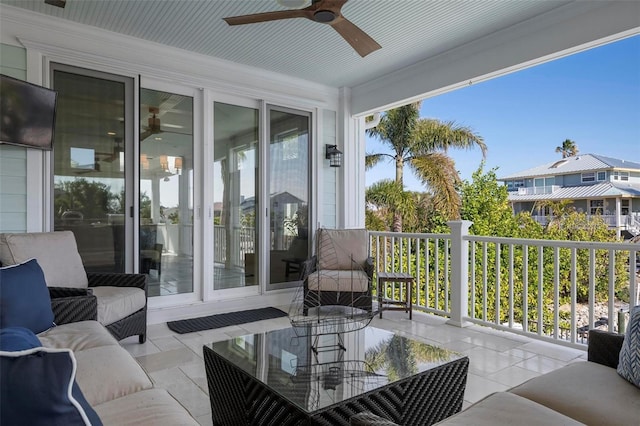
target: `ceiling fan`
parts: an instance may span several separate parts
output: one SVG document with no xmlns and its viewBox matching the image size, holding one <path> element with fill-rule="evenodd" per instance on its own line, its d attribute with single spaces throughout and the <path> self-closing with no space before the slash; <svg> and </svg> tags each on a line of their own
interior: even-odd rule
<svg viewBox="0 0 640 426">
<path fill-rule="evenodd" d="M 148 125 L 144 132 L 140 133 L 140 141 L 142 141 L 153 135 L 162 133 L 160 118 L 156 116 L 159 114 L 159 108 L 155 107 L 149 107 L 149 112 L 151 115 L 151 117 L 148 117 Z"/>
<path fill-rule="evenodd" d="M 279 20 L 295 18 L 306 18 L 316 22 L 330 25 L 335 30 L 363 57 L 382 47 L 377 42 L 362 30 L 342 15 L 341 9 L 348 0 L 313 0 L 311 5 L 302 9 L 296 9 L 261 13 L 239 16 L 223 18 L 229 25 L 239 25 Z"/>
</svg>

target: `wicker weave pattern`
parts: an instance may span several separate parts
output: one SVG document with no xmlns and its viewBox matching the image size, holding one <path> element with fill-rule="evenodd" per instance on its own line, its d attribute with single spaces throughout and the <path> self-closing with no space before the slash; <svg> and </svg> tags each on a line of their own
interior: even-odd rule
<svg viewBox="0 0 640 426">
<path fill-rule="evenodd" d="M 88 296 L 64 297 L 52 298 L 51 303 L 52 309 L 54 313 L 54 322 L 58 325 L 75 322 L 89 320 L 97 320 L 97 300 L 95 296 L 87 295 Z"/>
<path fill-rule="evenodd" d="M 468 367 L 468 357 L 459 359 L 411 377 L 374 390 L 338 404 L 311 413 L 304 411 L 273 392 L 263 383 L 250 376 L 204 345 L 203 351 L 214 425 L 273 425 L 282 426 L 311 424 L 332 426 L 337 425 L 349 425 L 350 418 L 361 412 L 369 412 L 403 425 L 430 425 L 461 411 Z"/>
<path fill-rule="evenodd" d="M 122 287 L 136 287 L 146 291 L 147 285 L 145 274 L 112 273 L 87 273 L 89 287 L 107 286 Z"/>
<path fill-rule="evenodd" d="M 51 298 L 72 297 L 85 296 L 93 294 L 92 290 L 87 288 L 81 288 L 59 287 L 48 287 L 49 293 Z"/>
<path fill-rule="evenodd" d="M 617 368 L 619 360 L 619 355 L 624 339 L 624 335 L 598 330 L 589 330 L 588 349 L 588 361 L 594 362 L 613 368 Z"/>
</svg>

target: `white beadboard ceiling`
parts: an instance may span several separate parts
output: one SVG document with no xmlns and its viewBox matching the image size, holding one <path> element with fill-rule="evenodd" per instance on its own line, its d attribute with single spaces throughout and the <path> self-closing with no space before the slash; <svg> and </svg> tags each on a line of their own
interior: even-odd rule
<svg viewBox="0 0 640 426">
<path fill-rule="evenodd" d="M 221 19 L 225 17 L 285 9 L 273 0 L 67 0 L 66 8 L 62 9 L 45 4 L 43 0 L 0 0 L 1 3 L 68 20 L 70 25 L 76 22 L 150 41 L 308 80 L 334 87 L 353 87 L 539 16 L 571 2 L 554 0 L 350 0 L 342 9 L 343 15 L 376 40 L 383 47 L 362 59 L 330 26 L 301 18 L 231 27 Z"/>
</svg>

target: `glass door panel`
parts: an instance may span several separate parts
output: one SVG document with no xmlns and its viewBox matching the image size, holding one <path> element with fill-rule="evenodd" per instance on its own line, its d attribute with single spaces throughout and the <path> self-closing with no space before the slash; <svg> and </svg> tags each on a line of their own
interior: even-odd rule
<svg viewBox="0 0 640 426">
<path fill-rule="evenodd" d="M 53 230 L 71 230 L 75 235 L 78 248 L 86 270 L 92 272 L 124 272 L 127 267 L 125 263 L 125 216 L 127 201 L 125 187 L 125 154 L 132 138 L 127 135 L 128 127 L 132 128 L 131 122 L 127 125 L 128 110 L 126 100 L 132 86 L 132 79 L 84 70 L 66 71 L 71 68 L 52 63 L 53 88 L 58 92 L 55 140 L 53 154 Z"/>
<path fill-rule="evenodd" d="M 258 239 L 256 211 L 258 205 L 257 190 L 257 152 L 259 133 L 258 109 L 215 102 L 214 107 L 214 162 L 213 166 L 214 232 L 214 290 L 253 286 L 258 285 Z"/>
<path fill-rule="evenodd" d="M 140 92 L 140 188 L 139 271 L 148 275 L 149 296 L 161 296 L 193 292 L 193 97 L 142 88 Z"/>
<path fill-rule="evenodd" d="M 269 184 L 270 238 L 268 258 L 270 284 L 280 283 L 298 280 L 301 263 L 307 258 L 309 253 L 308 224 L 309 180 L 310 173 L 309 146 L 310 114 L 270 107 L 268 115 L 270 140 L 269 153 Z"/>
</svg>

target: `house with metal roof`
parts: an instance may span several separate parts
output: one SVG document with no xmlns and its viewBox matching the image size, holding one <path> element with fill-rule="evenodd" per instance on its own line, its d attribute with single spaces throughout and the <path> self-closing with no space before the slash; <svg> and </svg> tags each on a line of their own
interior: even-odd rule
<svg viewBox="0 0 640 426">
<path fill-rule="evenodd" d="M 555 201 L 570 200 L 577 211 L 593 215 L 600 215 L 611 227 L 616 229 L 619 236 L 633 237 L 640 234 L 640 163 L 592 154 L 579 154 L 499 178 L 507 186 L 514 213 L 529 211 L 538 222 L 545 224 L 550 212 L 546 201 Z"/>
</svg>

